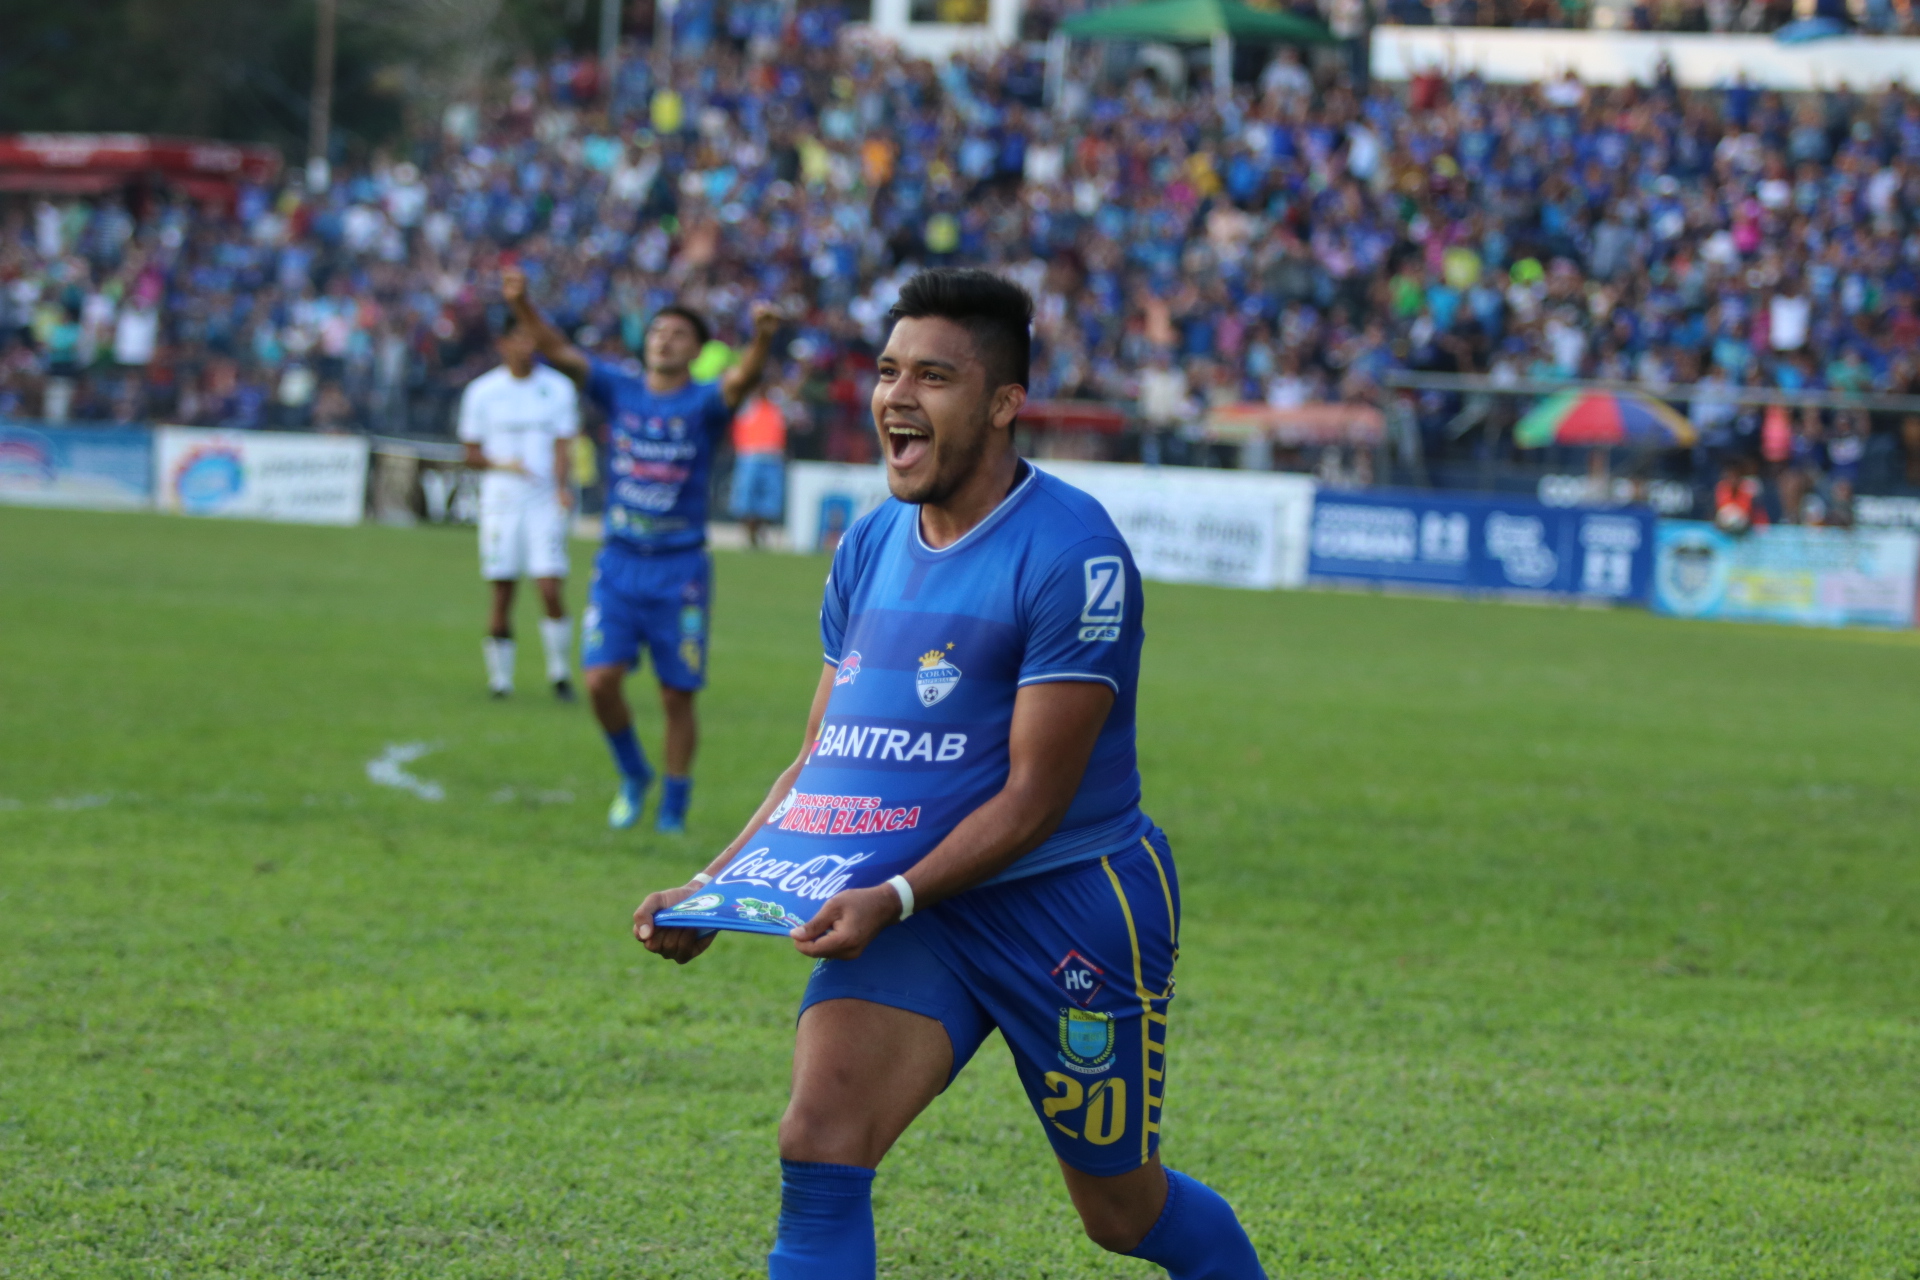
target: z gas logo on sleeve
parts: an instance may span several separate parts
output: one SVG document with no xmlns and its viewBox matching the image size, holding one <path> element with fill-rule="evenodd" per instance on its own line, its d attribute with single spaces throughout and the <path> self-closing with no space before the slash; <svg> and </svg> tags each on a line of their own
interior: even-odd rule
<svg viewBox="0 0 1920 1280">
<path fill-rule="evenodd" d="M 1082 641 L 1118 641 L 1124 616 L 1126 587 L 1124 564 L 1120 556 L 1106 555 L 1087 559 L 1083 565 L 1085 599 L 1078 638 Z"/>
</svg>

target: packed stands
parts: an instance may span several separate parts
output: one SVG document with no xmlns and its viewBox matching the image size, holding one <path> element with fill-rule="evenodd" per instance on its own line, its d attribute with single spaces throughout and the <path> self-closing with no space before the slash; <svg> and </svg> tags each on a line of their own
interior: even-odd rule
<svg viewBox="0 0 1920 1280">
<path fill-rule="evenodd" d="M 505 254 L 526 265 L 541 301 L 587 346 L 630 359 L 650 311 L 677 295 L 734 332 L 753 297 L 777 298 L 793 319 L 778 387 L 803 456 L 866 457 L 865 382 L 886 306 L 916 263 L 984 263 L 1020 279 L 1039 298 L 1034 395 L 1125 402 L 1167 461 L 1229 460 L 1202 448 L 1198 424 L 1210 406 L 1381 399 L 1400 370 L 1489 374 L 1495 381 L 1578 377 L 1728 389 L 1690 403 L 1704 442 L 1686 466 L 1704 494 L 1724 466 L 1797 467 L 1833 510 L 1853 491 L 1920 490 L 1920 419 L 1861 411 L 1770 408 L 1739 392 L 1920 393 L 1920 99 L 1899 86 L 1788 96 L 1744 86 L 1684 92 L 1669 81 L 1603 89 L 1569 78 L 1523 87 L 1439 77 L 1359 89 L 1337 56 L 1309 65 L 1286 53 L 1230 99 L 1170 92 L 1151 74 L 1104 76 L 1096 59 L 1072 66 L 1058 111 L 1044 101 L 1044 66 L 1024 51 L 933 66 L 838 38 L 831 10 L 807 10 L 780 42 L 751 23 L 683 38 L 667 78 L 636 51 L 604 87 L 593 60 L 569 55 L 518 65 L 478 104 L 458 104 L 407 145 L 337 169 L 329 191 L 245 185 L 228 210 L 188 202 L 0 198 L 0 415 L 444 434 L 458 389 L 488 365 L 492 279 Z M 1429 391 L 1410 401 L 1428 458 L 1510 456 L 1498 413 L 1462 429 L 1459 397 Z"/>
</svg>

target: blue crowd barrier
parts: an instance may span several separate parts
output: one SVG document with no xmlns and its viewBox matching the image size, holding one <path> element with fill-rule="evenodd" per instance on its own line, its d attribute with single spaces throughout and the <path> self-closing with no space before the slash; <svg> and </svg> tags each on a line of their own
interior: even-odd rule
<svg viewBox="0 0 1920 1280">
<path fill-rule="evenodd" d="M 1558 508 L 1523 499 L 1397 490 L 1343 492 L 1322 490 L 1316 495 L 1309 542 L 1308 575 L 1312 582 L 1377 584 L 1468 593 L 1532 594 L 1644 604 L 1649 600 L 1653 576 L 1655 517 L 1650 508 Z"/>
<path fill-rule="evenodd" d="M 153 432 L 145 427 L 51 427 L 15 422 L 0 424 L 0 501 L 34 505 L 113 509 L 147 509 L 154 503 Z"/>
</svg>

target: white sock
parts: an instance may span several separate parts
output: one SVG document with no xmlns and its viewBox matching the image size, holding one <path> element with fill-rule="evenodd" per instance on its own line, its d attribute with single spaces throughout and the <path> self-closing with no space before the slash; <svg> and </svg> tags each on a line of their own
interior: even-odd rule
<svg viewBox="0 0 1920 1280">
<path fill-rule="evenodd" d="M 541 617 L 539 625 L 546 656 L 548 679 L 550 683 L 557 683 L 569 677 L 568 653 L 571 641 L 571 619 L 564 616 L 558 619 Z"/>
<path fill-rule="evenodd" d="M 490 690 L 499 692 L 512 690 L 515 661 L 515 642 L 510 638 L 486 637 L 483 646 Z"/>
</svg>

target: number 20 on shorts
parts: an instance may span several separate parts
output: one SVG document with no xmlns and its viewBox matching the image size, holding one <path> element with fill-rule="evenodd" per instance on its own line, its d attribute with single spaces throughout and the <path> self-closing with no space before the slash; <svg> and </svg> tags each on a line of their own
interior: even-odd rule
<svg viewBox="0 0 1920 1280">
<path fill-rule="evenodd" d="M 1078 1079 L 1060 1072 L 1047 1072 L 1044 1077 L 1045 1084 L 1055 1095 L 1042 1101 L 1043 1116 L 1057 1129 L 1070 1138 L 1078 1139 L 1084 1136 L 1087 1141 L 1102 1146 L 1114 1143 L 1124 1135 L 1126 1127 L 1126 1082 L 1119 1078 L 1101 1079 L 1086 1089 Z M 1080 1121 L 1084 1133 L 1075 1130 L 1061 1119 L 1084 1108 Z"/>
</svg>

